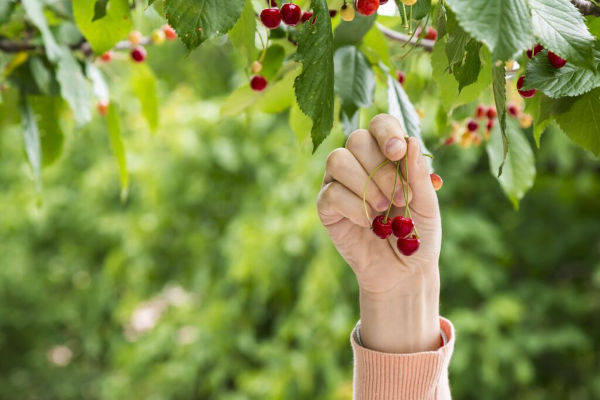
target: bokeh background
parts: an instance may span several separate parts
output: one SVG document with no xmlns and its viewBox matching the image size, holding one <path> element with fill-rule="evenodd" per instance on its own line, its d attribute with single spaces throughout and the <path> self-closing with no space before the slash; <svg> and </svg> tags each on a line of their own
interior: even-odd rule
<svg viewBox="0 0 600 400">
<path fill-rule="evenodd" d="M 8 96 L 0 111 L 0 399 L 351 399 L 352 357 L 348 336 L 358 317 L 358 289 L 352 273 L 334 249 L 316 217 L 315 203 L 327 154 L 346 140 L 338 127 L 314 155 L 289 127 L 287 113 L 276 115 L 252 113 L 238 117 L 220 118 L 220 109 L 226 96 L 245 79 L 242 61 L 224 39 L 212 42 L 189 54 L 178 44 L 149 49 L 149 61 L 160 82 L 160 129 L 150 134 L 118 64 L 110 76 L 114 95 L 127 117 L 125 135 L 132 184 L 127 200 L 121 201 L 117 166 L 111 151 L 104 120 L 99 116 L 83 130 L 67 126 L 62 158 L 43 172 L 43 193 L 38 194 L 23 156 L 22 131 Z M 490 173 L 484 148 L 441 147 L 431 123 L 425 123 L 425 140 L 436 155 L 434 166 L 446 182 L 439 194 L 443 216 L 444 241 L 440 265 L 442 282 L 441 312 L 456 325 L 457 341 L 450 374 L 455 399 L 600 399 L 600 162 L 551 129 L 544 134 L 541 149 L 535 149 L 538 174 L 535 185 L 515 211 Z M 427 110 L 436 97 L 425 68 L 422 76 L 407 76 L 407 91 L 426 91 L 417 105 Z"/>
</svg>

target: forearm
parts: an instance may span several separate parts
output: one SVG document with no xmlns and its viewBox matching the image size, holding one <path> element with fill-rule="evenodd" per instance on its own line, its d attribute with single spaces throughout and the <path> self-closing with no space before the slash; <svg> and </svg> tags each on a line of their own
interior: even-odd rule
<svg viewBox="0 0 600 400">
<path fill-rule="evenodd" d="M 405 354 L 436 350 L 440 345 L 439 304 L 439 280 L 437 275 L 420 283 L 407 285 L 411 290 L 406 290 L 407 286 L 393 290 L 388 293 L 372 293 L 360 290 L 361 340 L 365 347 L 374 350 L 387 353 Z"/>
</svg>

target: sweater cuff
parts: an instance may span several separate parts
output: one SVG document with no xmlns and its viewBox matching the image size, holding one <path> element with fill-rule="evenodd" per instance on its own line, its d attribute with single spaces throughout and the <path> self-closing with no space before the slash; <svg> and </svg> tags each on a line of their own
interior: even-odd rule
<svg viewBox="0 0 600 400">
<path fill-rule="evenodd" d="M 401 354 L 385 353 L 368 349 L 358 344 L 354 329 L 351 335 L 351 340 L 354 356 L 354 399 L 358 400 L 375 399 L 432 399 L 449 398 L 447 371 L 454 346 L 454 329 L 450 321 L 440 317 L 440 327 L 447 340 L 445 344 L 437 350 L 410 354 Z"/>
</svg>

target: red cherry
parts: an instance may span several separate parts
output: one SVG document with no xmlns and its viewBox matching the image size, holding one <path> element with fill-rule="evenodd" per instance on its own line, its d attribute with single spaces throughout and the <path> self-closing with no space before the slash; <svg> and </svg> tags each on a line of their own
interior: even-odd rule
<svg viewBox="0 0 600 400">
<path fill-rule="evenodd" d="M 519 109 L 516 104 L 512 103 L 510 103 L 507 108 L 508 113 L 512 116 L 514 117 L 518 117 L 519 115 Z"/>
<path fill-rule="evenodd" d="M 372 229 L 376 236 L 382 239 L 385 239 L 391 235 L 392 231 L 392 227 L 391 220 L 389 217 L 386 220 L 384 215 L 380 215 L 375 217 L 372 223 Z"/>
<path fill-rule="evenodd" d="M 271 7 L 277 8 L 278 6 L 276 0 L 266 0 L 267 5 Z"/>
<path fill-rule="evenodd" d="M 424 37 L 426 39 L 432 40 L 436 40 L 438 35 L 438 33 L 436 29 L 432 27 L 428 26 L 426 29 L 426 33 Z"/>
<path fill-rule="evenodd" d="M 410 218 L 406 218 L 402 216 L 396 216 L 392 221 L 391 228 L 393 233 L 396 237 L 403 238 L 409 235 L 413 231 L 414 227 L 414 223 Z"/>
<path fill-rule="evenodd" d="M 492 129 L 494 125 L 494 121 L 493 119 L 489 119 L 486 125 L 486 129 L 488 132 Z"/>
<path fill-rule="evenodd" d="M 487 112 L 487 115 L 488 119 L 492 119 L 496 117 L 497 115 L 497 111 L 495 107 L 491 105 Z"/>
<path fill-rule="evenodd" d="M 410 256 L 418 250 L 420 246 L 420 240 L 414 235 L 409 236 L 411 237 L 405 238 L 398 238 L 397 245 L 398 249 L 402 254 L 406 256 Z"/>
<path fill-rule="evenodd" d="M 108 52 L 103 53 L 100 57 L 101 60 L 105 62 L 110 62 L 112 59 L 112 52 L 110 51 L 106 51 Z"/>
<path fill-rule="evenodd" d="M 441 189 L 443 185 L 443 180 L 438 174 L 432 173 L 431 172 L 430 177 L 431 181 L 434 188 L 437 191 Z"/>
<path fill-rule="evenodd" d="M 302 13 L 301 18 L 301 22 L 303 22 L 303 23 L 309 20 L 313 16 L 313 12 L 307 11 L 306 11 Z"/>
<path fill-rule="evenodd" d="M 550 51 L 548 53 L 548 59 L 551 65 L 556 68 L 560 68 L 564 66 L 567 62 L 567 61 L 556 54 Z"/>
<path fill-rule="evenodd" d="M 470 120 L 467 125 L 467 129 L 472 132 L 476 131 L 479 127 L 479 124 L 474 120 Z"/>
<path fill-rule="evenodd" d="M 162 26 L 162 30 L 165 35 L 165 37 L 166 39 L 171 41 L 176 39 L 177 38 L 177 34 L 176 32 L 170 25 L 166 24 Z"/>
<path fill-rule="evenodd" d="M 281 20 L 281 15 L 279 9 L 275 8 L 266 8 L 268 9 L 263 9 L 260 15 L 260 18 L 265 27 L 272 29 L 279 27 Z"/>
<path fill-rule="evenodd" d="M 361 14 L 366 16 L 371 15 L 376 12 L 380 4 L 380 0 L 355 0 L 354 3 L 355 9 Z"/>
<path fill-rule="evenodd" d="M 405 75 L 402 71 L 398 71 L 397 74 L 397 79 L 400 84 L 403 84 L 405 80 Z"/>
<path fill-rule="evenodd" d="M 334 18 L 337 14 L 337 10 L 329 10 L 329 12 L 330 18 Z"/>
<path fill-rule="evenodd" d="M 476 109 L 475 116 L 475 117 L 479 119 L 484 117 L 488 111 L 487 108 L 483 105 L 479 104 Z"/>
<path fill-rule="evenodd" d="M 386 4 L 388 1 L 389 0 L 379 0 L 379 4 L 382 5 Z"/>
<path fill-rule="evenodd" d="M 452 136 L 448 137 L 444 142 L 444 145 L 448 146 L 453 144 L 455 140 L 454 136 Z"/>
<path fill-rule="evenodd" d="M 521 75 L 523 76 L 520 76 L 517 82 L 517 89 L 520 95 L 525 98 L 530 98 L 534 96 L 537 90 L 535 89 L 525 90 L 521 90 L 524 81 L 525 75 Z"/>
<path fill-rule="evenodd" d="M 108 111 L 109 103 L 107 100 L 99 100 L 97 103 L 97 109 L 98 113 L 102 116 L 106 116 Z"/>
<path fill-rule="evenodd" d="M 144 47 L 142 46 L 136 46 L 131 50 L 130 54 L 132 59 L 137 62 L 142 62 L 146 59 L 147 53 Z"/>
<path fill-rule="evenodd" d="M 545 48 L 541 45 L 539 44 L 535 44 L 533 51 L 532 49 L 527 50 L 526 53 L 529 59 L 530 58 L 535 57 L 538 53 L 542 51 Z"/>
<path fill-rule="evenodd" d="M 267 79 L 264 77 L 260 75 L 253 75 L 250 81 L 250 87 L 255 91 L 263 91 L 267 87 L 268 83 Z"/>
<path fill-rule="evenodd" d="M 297 25 L 300 20 L 302 12 L 301 8 L 297 5 L 292 3 L 285 3 L 281 8 L 280 13 L 282 21 L 289 26 L 293 26 Z"/>
</svg>

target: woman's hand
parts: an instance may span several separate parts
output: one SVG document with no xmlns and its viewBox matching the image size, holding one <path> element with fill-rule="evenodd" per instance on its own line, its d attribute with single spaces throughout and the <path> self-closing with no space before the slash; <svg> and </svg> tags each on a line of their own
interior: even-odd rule
<svg viewBox="0 0 600 400">
<path fill-rule="evenodd" d="M 322 188 L 317 201 L 319 216 L 337 249 L 356 274 L 360 290 L 361 314 L 361 339 L 366 347 L 384 352 L 405 353 L 433 350 L 439 347 L 439 283 L 438 262 L 441 244 L 441 224 L 437 197 L 429 176 L 429 169 L 416 138 L 406 139 L 398 121 L 390 115 L 381 114 L 372 119 L 368 130 L 358 130 L 349 137 L 345 148 L 336 149 L 329 156 Z M 408 177 L 410 210 L 421 241 L 420 248 L 411 257 L 404 256 L 398 251 L 395 236 L 380 240 L 372 231 L 370 225 L 375 216 L 385 213 L 391 197 L 393 201 L 390 217 L 404 215 L 405 199 L 399 177 L 396 192 L 392 195 L 396 170 L 394 163 L 388 163 L 375 174 L 367 189 L 366 201 L 371 221 L 367 220 L 363 205 L 363 190 L 369 174 L 385 159 L 401 162 L 401 171 L 404 177 Z"/>
</svg>

